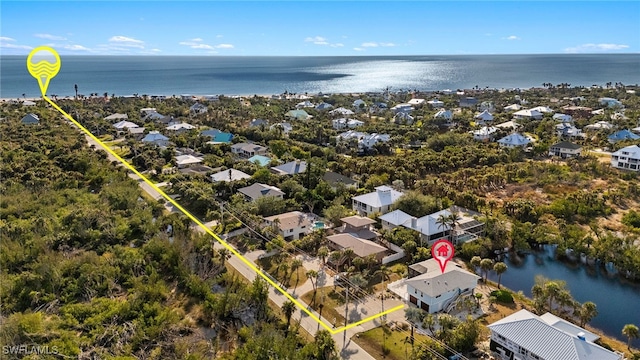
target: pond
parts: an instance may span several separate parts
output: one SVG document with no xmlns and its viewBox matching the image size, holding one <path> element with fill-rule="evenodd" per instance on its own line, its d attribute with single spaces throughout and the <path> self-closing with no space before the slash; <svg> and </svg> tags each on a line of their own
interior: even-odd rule
<svg viewBox="0 0 640 360">
<path fill-rule="evenodd" d="M 531 289 L 536 275 L 541 275 L 549 279 L 564 280 L 574 299 L 582 303 L 592 301 L 597 305 L 598 315 L 588 324 L 601 330 L 606 334 L 625 342 L 628 340 L 621 333 L 623 326 L 630 323 L 640 327 L 640 285 L 632 284 L 605 270 L 598 266 L 594 267 L 566 263 L 556 259 L 554 254 L 555 246 L 545 246 L 544 248 L 522 257 L 520 262 L 515 263 L 508 257 L 503 261 L 508 265 L 508 270 L 502 274 L 501 284 L 514 291 L 523 291 L 525 295 L 531 298 Z M 489 280 L 497 281 L 497 276 L 492 270 L 489 274 Z M 640 347 L 640 340 L 636 339 L 632 344 L 636 347 Z"/>
</svg>

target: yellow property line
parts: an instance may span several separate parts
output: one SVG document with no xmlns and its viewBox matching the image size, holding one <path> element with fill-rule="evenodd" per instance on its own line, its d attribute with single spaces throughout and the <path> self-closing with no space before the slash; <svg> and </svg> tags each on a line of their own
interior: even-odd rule
<svg viewBox="0 0 640 360">
<path fill-rule="evenodd" d="M 300 302 L 282 288 L 256 267 L 252 262 L 248 260 L 227 243 L 209 229 L 194 216 L 181 206 L 173 199 L 146 177 L 138 171 L 133 166 L 123 159 L 71 116 L 63 110 L 49 98 L 43 95 L 43 98 L 87 135 L 99 144 L 109 153 L 148 184 L 174 206 L 222 245 L 241 260 L 254 271 L 296 305 L 304 312 L 320 324 L 324 328 L 332 334 L 336 334 L 342 332 L 359 325 L 383 316 L 387 314 L 404 308 L 404 305 L 400 305 L 393 308 L 348 325 L 335 329 L 327 325 L 317 316 L 314 313 L 307 309 L 307 305 Z"/>
</svg>

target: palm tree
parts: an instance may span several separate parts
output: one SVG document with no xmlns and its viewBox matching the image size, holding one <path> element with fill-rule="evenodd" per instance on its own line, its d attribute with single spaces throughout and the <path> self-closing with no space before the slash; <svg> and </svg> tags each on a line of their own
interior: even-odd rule
<svg viewBox="0 0 640 360">
<path fill-rule="evenodd" d="M 411 342 L 413 347 L 414 341 L 414 325 L 422 322 L 425 317 L 426 313 L 424 310 L 417 308 L 413 307 L 409 307 L 405 309 L 405 317 L 409 323 L 411 327 Z"/>
<path fill-rule="evenodd" d="M 342 251 L 343 255 L 346 259 L 348 261 L 348 265 L 350 268 L 352 260 L 352 259 L 355 254 L 354 250 L 350 248 L 347 248 Z"/>
<path fill-rule="evenodd" d="M 447 224 L 449 225 L 450 231 L 450 235 L 449 237 L 451 241 L 455 243 L 457 241 L 454 238 L 455 230 L 459 224 L 459 223 L 462 219 L 458 213 L 459 212 L 452 212 L 447 218 Z"/>
<path fill-rule="evenodd" d="M 336 344 L 328 330 L 321 330 L 316 333 L 314 340 L 318 351 L 318 359 L 325 360 L 332 359 L 336 350 Z"/>
<path fill-rule="evenodd" d="M 480 265 L 481 261 L 482 260 L 480 256 L 473 256 L 470 262 L 473 267 L 474 271 L 475 272 Z"/>
<path fill-rule="evenodd" d="M 288 300 L 289 301 L 284 302 L 281 308 L 287 320 L 287 332 L 289 329 L 290 321 L 294 311 L 295 311 L 295 305 L 292 301 Z"/>
<path fill-rule="evenodd" d="M 392 274 L 391 268 L 387 267 L 386 265 L 382 265 L 373 275 L 376 276 L 380 276 L 382 281 L 383 287 L 381 296 L 382 308 L 382 312 L 384 312 L 384 299 L 386 291 L 386 282 L 391 280 L 390 279 L 390 275 Z"/>
<path fill-rule="evenodd" d="M 434 331 L 435 319 L 432 314 L 428 313 L 424 318 L 422 322 L 422 326 L 428 329 L 433 337 L 434 334 L 435 336 Z"/>
<path fill-rule="evenodd" d="M 75 95 L 76 101 L 78 97 L 78 86 L 79 85 L 75 84 L 74 83 Z"/>
<path fill-rule="evenodd" d="M 640 337 L 639 327 L 633 324 L 625 324 L 622 330 L 622 334 L 626 336 L 628 339 L 628 350 L 631 350 L 631 345 L 632 339 Z"/>
<path fill-rule="evenodd" d="M 318 249 L 317 254 L 320 259 L 321 259 L 323 267 L 326 263 L 326 260 L 329 254 L 329 250 L 327 246 L 322 246 Z"/>
<path fill-rule="evenodd" d="M 552 312 L 553 301 L 557 298 L 561 291 L 561 287 L 560 286 L 557 282 L 553 281 L 547 281 L 543 286 L 543 291 L 545 296 L 548 300 L 548 307 L 550 312 Z"/>
<path fill-rule="evenodd" d="M 296 282 L 294 288 L 295 289 L 296 288 L 299 281 L 299 275 L 297 271 L 297 269 L 301 267 L 303 263 L 302 264 L 302 260 L 298 259 L 294 259 L 291 263 L 291 275 L 293 275 L 293 273 L 296 273 Z"/>
<path fill-rule="evenodd" d="M 482 270 L 484 277 L 484 282 L 486 285 L 488 272 L 492 269 L 493 265 L 493 261 L 490 259 L 486 258 L 481 260 L 480 266 Z"/>
<path fill-rule="evenodd" d="M 314 270 L 308 270 L 306 273 L 306 277 L 311 281 L 313 289 L 313 300 L 315 303 L 315 297 L 317 289 L 316 286 L 317 286 L 317 282 L 316 281 L 318 276 L 318 272 Z"/>
<path fill-rule="evenodd" d="M 442 230 L 443 232 L 446 231 L 448 226 L 449 222 L 448 216 L 444 215 L 445 214 L 440 214 L 436 220 L 436 224 L 438 224 L 438 228 Z"/>
<path fill-rule="evenodd" d="M 496 273 L 498 276 L 498 289 L 500 289 L 501 281 L 501 276 L 507 269 L 507 265 L 503 262 L 497 262 L 493 267 L 493 269 Z"/>
<path fill-rule="evenodd" d="M 597 315 L 598 313 L 595 303 L 588 301 L 583 304 L 582 304 L 578 310 L 578 314 L 580 319 L 580 327 L 582 327 Z"/>
</svg>

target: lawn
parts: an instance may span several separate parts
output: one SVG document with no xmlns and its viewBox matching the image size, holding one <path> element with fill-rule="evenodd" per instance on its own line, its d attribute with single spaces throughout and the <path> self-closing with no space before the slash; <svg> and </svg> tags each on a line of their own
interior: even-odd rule
<svg viewBox="0 0 640 360">
<path fill-rule="evenodd" d="M 408 358 L 412 351 L 412 347 L 409 338 L 410 330 L 405 331 L 399 330 L 392 330 L 386 329 L 385 334 L 386 339 L 383 340 L 383 327 L 377 327 L 368 331 L 356 335 L 351 339 L 372 356 L 378 359 L 383 359 L 403 360 Z M 414 335 L 415 339 L 414 344 L 417 345 L 429 340 L 427 336 L 415 333 Z M 382 346 L 384 342 L 388 351 L 385 357 Z"/>
<path fill-rule="evenodd" d="M 296 271 L 292 273 L 290 268 L 288 269 L 286 275 L 284 272 L 279 270 L 279 265 L 284 263 L 291 264 L 294 259 L 288 255 L 283 259 L 276 256 L 272 256 L 263 258 L 256 261 L 260 268 L 264 270 L 283 285 L 287 288 L 292 288 L 303 285 L 307 281 L 306 274 L 307 270 L 302 266 L 298 267 Z"/>
<path fill-rule="evenodd" d="M 310 291 L 302 295 L 301 300 L 310 305 L 314 310 L 320 313 L 320 309 L 319 304 L 323 305 L 321 316 L 325 318 L 330 323 L 339 327 L 344 325 L 345 321 L 344 315 L 337 312 L 336 308 L 344 304 L 344 295 L 338 292 L 343 288 L 337 287 L 335 291 L 333 286 L 330 286 L 317 289 L 315 301 L 313 301 L 313 291 Z"/>
</svg>

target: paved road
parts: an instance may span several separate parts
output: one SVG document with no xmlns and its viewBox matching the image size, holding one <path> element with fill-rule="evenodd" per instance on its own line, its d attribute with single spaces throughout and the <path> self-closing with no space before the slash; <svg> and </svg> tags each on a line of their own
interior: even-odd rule
<svg viewBox="0 0 640 360">
<path fill-rule="evenodd" d="M 373 360 L 375 359 L 354 342 L 349 339 L 356 334 L 365 330 L 362 326 L 357 326 L 346 331 L 346 344 L 344 344 L 345 337 L 344 333 L 339 333 L 332 336 L 338 349 L 341 349 L 340 354 L 343 359 L 364 360 Z M 296 307 L 296 311 L 292 317 L 292 320 L 299 320 L 301 326 L 312 335 L 316 333 L 319 328 L 319 324 L 305 313 Z M 253 281 L 257 275 L 251 268 L 236 256 L 232 256 L 228 262 L 232 267 L 250 281 Z M 157 200 L 162 197 L 159 193 L 135 174 L 130 173 L 129 177 L 137 181 L 140 187 L 152 197 Z M 274 288 L 269 290 L 269 298 L 280 308 L 287 299 L 281 292 Z M 96 149 L 105 150 L 96 142 L 87 136 L 88 145 L 94 145 Z M 311 259 L 304 259 L 304 264 L 305 268 L 315 262 Z M 177 212 L 170 203 L 164 206 L 171 212 Z M 112 161 L 120 161 L 111 154 L 107 152 L 108 158 Z M 220 249 L 224 247 L 220 243 L 216 242 L 213 248 Z M 321 318 L 325 324 L 331 324 L 327 319 Z M 309 307 L 307 308 L 317 316 L 320 315 Z M 302 294 L 303 289 L 298 288 L 297 293 Z M 203 230 L 199 227 L 200 231 Z"/>
</svg>

